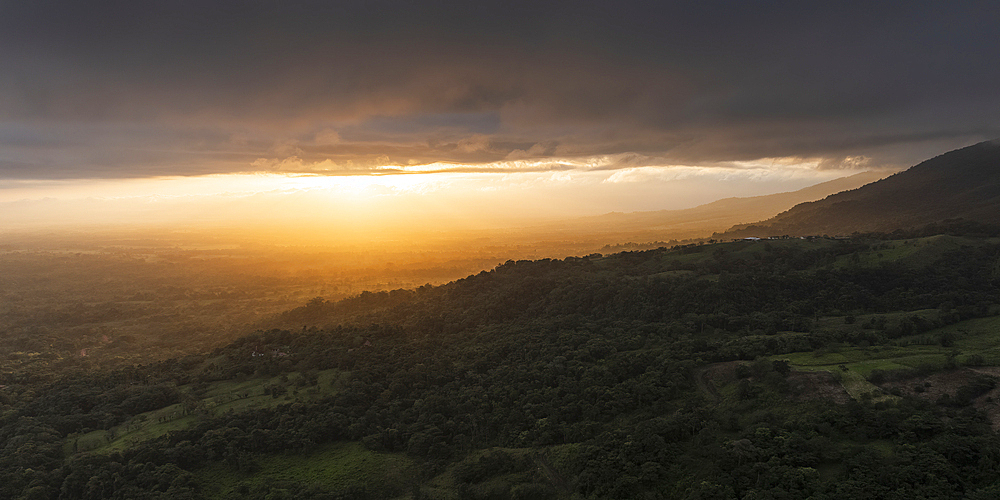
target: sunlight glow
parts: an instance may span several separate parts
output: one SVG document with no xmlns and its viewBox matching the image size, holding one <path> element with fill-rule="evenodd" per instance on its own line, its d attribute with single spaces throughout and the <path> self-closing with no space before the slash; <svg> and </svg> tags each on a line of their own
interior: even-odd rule
<svg viewBox="0 0 1000 500">
<path fill-rule="evenodd" d="M 276 170 L 184 177 L 26 181 L 0 181 L 0 228 L 46 224 L 174 224 L 280 228 L 307 227 L 342 237 L 355 233 L 378 234 L 402 231 L 436 231 L 460 228 L 508 227 L 608 213 L 688 208 L 727 197 L 754 196 L 795 190 L 854 172 L 819 168 L 820 161 L 786 158 L 701 165 L 661 165 L 653 158 L 632 154 L 576 158 L 501 161 L 487 164 L 436 163 L 403 167 L 372 165 L 331 174 L 320 172 L 329 165 L 294 162 L 299 171 Z"/>
</svg>

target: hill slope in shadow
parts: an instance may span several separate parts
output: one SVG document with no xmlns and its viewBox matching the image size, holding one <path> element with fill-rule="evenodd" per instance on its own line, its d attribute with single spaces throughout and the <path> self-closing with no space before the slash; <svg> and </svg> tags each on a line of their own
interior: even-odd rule
<svg viewBox="0 0 1000 500">
<path fill-rule="evenodd" d="M 724 236 L 766 235 L 847 234 L 858 232 L 889 232 L 899 229 L 912 229 L 949 220 L 959 219 L 989 225 L 1000 224 L 1000 139 L 980 143 L 943 154 L 879 181 L 848 191 L 838 193 L 817 201 L 800 204 L 772 218 L 751 224 L 736 225 L 726 232 Z"/>
<path fill-rule="evenodd" d="M 765 219 L 780 213 L 800 203 L 817 200 L 835 193 L 856 188 L 883 178 L 890 174 L 885 171 L 867 171 L 822 183 L 795 191 L 751 197 L 732 197 L 686 209 L 621 213 L 617 212 L 565 221 L 539 228 L 552 235 L 563 233 L 575 233 L 600 234 L 603 239 L 644 241 L 709 237 L 713 232 L 722 231 L 735 225 Z"/>
</svg>

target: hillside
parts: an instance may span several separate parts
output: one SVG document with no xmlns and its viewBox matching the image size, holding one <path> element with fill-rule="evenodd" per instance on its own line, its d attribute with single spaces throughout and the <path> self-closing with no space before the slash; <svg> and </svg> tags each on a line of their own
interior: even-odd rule
<svg viewBox="0 0 1000 500">
<path fill-rule="evenodd" d="M 949 220 L 961 219 L 987 225 L 1000 225 L 1000 141 L 988 141 L 943 154 L 879 181 L 848 191 L 835 194 L 818 201 L 800 204 L 770 219 L 731 228 L 724 236 L 766 235 L 849 234 L 856 232 L 891 232 L 895 230 L 916 228 Z"/>
<path fill-rule="evenodd" d="M 692 245 L 580 258 L 514 261 L 445 285 L 362 294 L 335 302 L 319 298 L 274 317 L 274 328 L 254 332 L 210 352 L 141 365 L 91 370 L 57 356 L 39 356 L 33 367 L 63 375 L 54 379 L 34 377 L 27 367 L 0 377 L 0 498 L 104 499 L 245 498 L 367 499 L 776 498 L 995 498 L 1000 488 L 994 472 L 1000 465 L 999 340 L 995 333 L 1000 315 L 1000 239 L 941 236 L 897 240 L 783 240 Z"/>
<path fill-rule="evenodd" d="M 800 203 L 817 200 L 838 192 L 854 189 L 885 177 L 888 173 L 884 171 L 868 171 L 825 182 L 795 191 L 762 196 L 726 198 L 688 209 L 622 213 L 614 213 L 565 221 L 541 228 L 548 234 L 557 235 L 561 233 L 599 235 L 607 241 L 652 241 L 674 239 L 702 238 L 735 225 L 769 218 Z"/>
</svg>

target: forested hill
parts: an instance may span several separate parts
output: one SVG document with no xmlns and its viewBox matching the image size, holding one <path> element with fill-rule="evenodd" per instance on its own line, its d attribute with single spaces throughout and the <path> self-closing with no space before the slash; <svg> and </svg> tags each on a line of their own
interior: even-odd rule
<svg viewBox="0 0 1000 500">
<path fill-rule="evenodd" d="M 275 319 L 286 327 L 258 331 L 205 355 L 104 371 L 75 371 L 56 381 L 36 380 L 26 373 L 2 374 L 0 387 L 0 498 L 87 499 L 182 498 L 669 499 L 811 498 L 816 499 L 996 498 L 1000 490 L 1000 437 L 993 429 L 1000 424 L 1000 337 L 1000 239 L 938 236 L 895 240 L 792 239 L 698 245 L 555 260 L 518 261 L 442 286 L 364 294 L 332 303 L 318 298 Z"/>
<path fill-rule="evenodd" d="M 683 245 L 667 249 L 529 261 L 509 261 L 493 269 L 443 286 L 375 293 L 369 292 L 333 303 L 316 298 L 307 305 L 282 314 L 279 325 L 290 328 L 303 325 L 320 327 L 345 323 L 400 323 L 433 333 L 462 330 L 485 324 L 532 321 L 544 318 L 577 316 L 585 318 L 666 322 L 689 317 L 712 327 L 732 329 L 732 324 L 765 318 L 771 329 L 793 329 L 795 324 L 823 315 L 859 310 L 874 312 L 935 308 L 956 293 L 951 277 L 963 283 L 981 278 L 985 290 L 992 290 L 992 250 L 973 258 L 977 250 L 965 249 L 963 259 L 950 258 L 963 247 L 956 242 L 991 241 L 940 236 L 901 251 L 896 243 L 870 243 L 879 240 L 790 239 L 703 245 Z M 896 248 L 888 257 L 877 249 L 879 245 Z M 849 264 L 869 260 L 871 265 L 855 266 Z M 926 273 L 926 267 L 933 264 L 934 273 Z M 962 302 L 974 301 L 967 294 Z"/>
<path fill-rule="evenodd" d="M 725 236 L 804 234 L 846 235 L 856 232 L 883 232 L 920 227 L 952 219 L 962 219 L 982 224 L 1000 225 L 1000 139 L 981 143 L 946 153 L 879 181 L 851 190 L 832 195 L 822 200 L 800 204 L 770 219 L 757 223 L 733 227 Z"/>
</svg>

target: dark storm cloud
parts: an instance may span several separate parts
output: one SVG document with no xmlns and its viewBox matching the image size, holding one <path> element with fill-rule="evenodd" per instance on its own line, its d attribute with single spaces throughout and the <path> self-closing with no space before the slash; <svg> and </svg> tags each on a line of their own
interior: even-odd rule
<svg viewBox="0 0 1000 500">
<path fill-rule="evenodd" d="M 257 158 L 277 160 L 294 156 L 308 162 L 383 159 L 400 166 L 438 161 L 481 163 L 516 158 L 638 153 L 677 162 L 698 163 L 782 156 L 824 157 L 837 166 L 840 158 L 866 154 L 875 162 L 910 164 L 941 150 L 1000 135 L 1000 46 L 995 40 L 1000 12 L 992 2 L 474 2 L 80 1 L 41 1 L 0 3 L 0 176 L 75 177 L 118 177 L 248 170 Z"/>
</svg>

